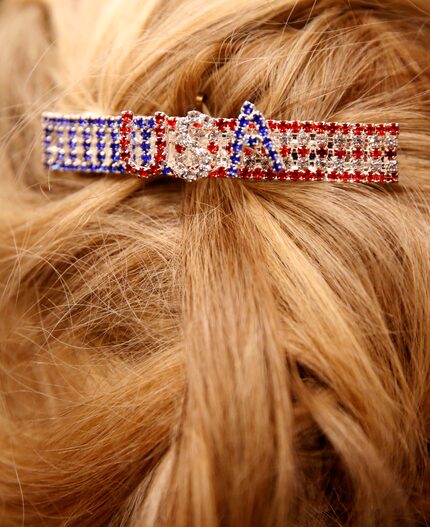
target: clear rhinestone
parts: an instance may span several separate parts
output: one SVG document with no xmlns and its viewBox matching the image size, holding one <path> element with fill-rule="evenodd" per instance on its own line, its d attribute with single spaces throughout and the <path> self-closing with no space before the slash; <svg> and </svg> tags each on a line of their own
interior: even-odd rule
<svg viewBox="0 0 430 527">
<path fill-rule="evenodd" d="M 212 163 L 212 157 L 207 147 L 211 137 L 212 129 L 212 121 L 210 117 L 197 111 L 190 111 L 185 118 L 178 118 L 175 133 L 169 135 L 168 164 L 172 171 L 178 176 L 189 181 L 193 181 L 197 179 L 207 177 L 211 169 Z M 181 152 L 176 151 L 176 144 L 185 149 Z"/>
</svg>

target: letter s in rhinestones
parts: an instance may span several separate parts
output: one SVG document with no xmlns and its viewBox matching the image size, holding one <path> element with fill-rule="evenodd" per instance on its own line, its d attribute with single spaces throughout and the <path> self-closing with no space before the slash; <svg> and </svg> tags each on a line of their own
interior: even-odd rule
<svg viewBox="0 0 430 527">
<path fill-rule="evenodd" d="M 201 178 L 207 177 L 211 169 L 211 156 L 208 150 L 207 146 L 210 142 L 213 131 L 212 121 L 209 116 L 197 111 L 189 111 L 186 117 L 178 117 L 176 121 L 176 128 L 174 132 L 169 133 L 167 163 L 171 170 L 179 177 L 191 181 Z"/>
</svg>

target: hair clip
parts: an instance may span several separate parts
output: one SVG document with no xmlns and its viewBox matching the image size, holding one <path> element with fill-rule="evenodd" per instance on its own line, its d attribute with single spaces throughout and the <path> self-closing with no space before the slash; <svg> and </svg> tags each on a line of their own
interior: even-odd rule
<svg viewBox="0 0 430 527">
<path fill-rule="evenodd" d="M 43 114 L 43 149 L 45 166 L 52 170 L 103 173 L 129 173 L 145 178 L 155 175 L 171 176 L 193 181 L 202 178 L 237 178 L 257 180 L 319 180 L 386 183 L 398 181 L 397 149 L 399 129 L 398 123 L 383 124 L 272 120 L 267 119 L 247 100 L 242 107 L 238 118 L 214 118 L 198 111 L 191 111 L 184 117 L 170 117 L 161 112 L 151 116 L 136 116 L 127 110 L 118 116 Z"/>
</svg>

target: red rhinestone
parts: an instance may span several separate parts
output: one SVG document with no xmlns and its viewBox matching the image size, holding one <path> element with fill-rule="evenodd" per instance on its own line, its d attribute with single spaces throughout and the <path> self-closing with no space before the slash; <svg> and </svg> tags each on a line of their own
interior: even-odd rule
<svg viewBox="0 0 430 527">
<path fill-rule="evenodd" d="M 149 172 L 150 170 L 151 175 L 154 175 L 158 174 L 159 170 L 158 166 L 153 164 L 149 168 Z"/>
<path fill-rule="evenodd" d="M 285 157 L 289 155 L 290 153 L 290 148 L 289 148 L 286 146 L 282 146 L 280 150 L 280 153 L 282 157 Z"/>
<path fill-rule="evenodd" d="M 287 132 L 290 128 L 289 125 L 290 124 L 286 122 L 288 121 L 283 120 L 279 122 L 277 126 L 279 131 L 283 133 Z"/>
<path fill-rule="evenodd" d="M 387 133 L 389 133 L 392 135 L 397 135 L 399 131 L 399 126 L 397 123 L 393 123 L 389 125 L 386 128 Z"/>
<path fill-rule="evenodd" d="M 364 155 L 364 151 L 360 149 L 355 149 L 353 152 L 353 156 L 358 159 L 364 158 L 363 157 Z"/>
<path fill-rule="evenodd" d="M 165 146 L 165 142 L 163 138 L 157 138 L 155 142 L 156 146 L 159 147 L 163 147 Z"/>
<path fill-rule="evenodd" d="M 338 177 L 344 181 L 347 181 L 351 179 L 351 174 L 348 172 L 344 172 L 338 175 Z"/>
<path fill-rule="evenodd" d="M 333 135 L 339 130 L 339 126 L 338 123 L 334 122 L 330 122 L 328 126 L 328 130 L 331 135 Z"/>
<path fill-rule="evenodd" d="M 225 146 L 225 150 L 229 153 L 231 153 L 232 149 L 232 143 L 230 142 Z"/>
<path fill-rule="evenodd" d="M 131 133 L 131 127 L 126 124 L 122 124 L 120 128 L 120 133 L 123 135 L 129 135 L 127 134 Z"/>
<path fill-rule="evenodd" d="M 290 177 L 293 181 L 297 181 L 299 179 L 300 175 L 299 171 L 298 170 L 294 170 L 290 172 Z"/>
<path fill-rule="evenodd" d="M 385 135 L 385 128 L 383 124 L 381 124 L 376 127 L 376 132 L 377 130 L 378 135 L 382 136 Z"/>
<path fill-rule="evenodd" d="M 258 167 L 253 170 L 252 174 L 255 179 L 261 179 L 263 175 L 263 172 L 261 168 Z"/>
<path fill-rule="evenodd" d="M 236 127 L 237 121 L 237 119 L 230 119 L 227 121 L 227 125 L 230 129 L 230 130 L 234 131 Z"/>
<path fill-rule="evenodd" d="M 315 172 L 315 177 L 318 179 L 323 179 L 324 175 L 322 170 L 318 168 Z"/>
<path fill-rule="evenodd" d="M 215 123 L 215 124 L 218 128 L 221 131 L 225 131 L 226 125 L 225 119 L 221 118 L 219 118 Z"/>
<path fill-rule="evenodd" d="M 226 175 L 226 169 L 224 167 L 220 167 L 219 169 L 218 167 L 218 177 L 220 178 L 224 178 Z"/>
<path fill-rule="evenodd" d="M 168 118 L 167 119 L 167 123 L 170 128 L 170 129 L 174 130 L 176 127 L 176 118 L 174 117 L 170 117 Z"/>
<path fill-rule="evenodd" d="M 347 123 L 343 123 L 342 126 L 342 132 L 345 136 L 346 135 L 350 132 L 351 128 L 351 125 Z"/>
<path fill-rule="evenodd" d="M 185 147 L 179 144 L 175 144 L 175 150 L 179 153 L 183 153 L 186 149 Z"/>
<path fill-rule="evenodd" d="M 383 154 L 383 152 L 379 149 L 377 148 L 371 151 L 371 156 L 375 159 L 376 159 L 380 158 Z"/>
<path fill-rule="evenodd" d="M 324 123 L 320 121 L 321 122 L 314 123 L 313 125 L 314 131 L 321 134 L 324 133 L 327 129 L 327 125 Z"/>
<path fill-rule="evenodd" d="M 249 170 L 246 166 L 245 168 L 241 169 L 239 173 L 239 176 L 244 179 L 248 179 L 250 176 Z"/>
<path fill-rule="evenodd" d="M 365 127 L 365 131 L 367 135 L 373 135 L 375 133 L 375 129 L 374 125 L 370 124 L 367 124 Z"/>
<path fill-rule="evenodd" d="M 272 120 L 267 120 L 267 123 L 271 131 L 275 130 L 277 127 L 277 122 Z"/>
<path fill-rule="evenodd" d="M 246 156 L 251 157 L 254 153 L 254 152 L 251 148 L 247 147 L 244 147 L 243 151 Z"/>
<path fill-rule="evenodd" d="M 310 179 L 313 175 L 309 169 L 307 168 L 303 170 L 301 174 L 303 179 Z"/>
<path fill-rule="evenodd" d="M 219 148 L 219 146 L 215 143 L 211 141 L 208 145 L 207 148 L 210 153 L 214 154 L 218 152 Z"/>
<path fill-rule="evenodd" d="M 328 173 L 328 179 L 333 180 L 335 180 L 339 178 L 339 175 L 337 171 L 336 170 L 332 170 L 332 171 Z"/>
<path fill-rule="evenodd" d="M 320 147 L 316 152 L 319 157 L 323 157 L 327 156 L 328 152 L 329 151 L 325 148 Z"/>
<path fill-rule="evenodd" d="M 313 129 L 313 124 L 307 121 L 302 124 L 302 129 L 307 133 L 311 133 Z"/>
<path fill-rule="evenodd" d="M 127 122 L 128 123 L 132 121 L 133 117 L 133 113 L 131 112 L 126 111 L 122 113 L 121 116 L 123 122 Z"/>
<path fill-rule="evenodd" d="M 345 149 L 339 149 L 334 151 L 335 156 L 339 158 L 343 158 L 345 157 L 347 153 Z"/>
<path fill-rule="evenodd" d="M 280 180 L 284 181 L 286 179 L 287 175 L 286 171 L 285 170 L 281 170 L 281 171 L 277 173 L 277 178 Z"/>
<path fill-rule="evenodd" d="M 141 167 L 138 172 L 139 177 L 144 178 L 148 177 L 150 175 L 148 171 L 148 170 L 145 169 Z"/>
<path fill-rule="evenodd" d="M 265 173 L 266 177 L 266 179 L 271 180 L 273 180 L 276 176 L 277 174 L 270 168 L 268 169 L 267 169 Z"/>
<path fill-rule="evenodd" d="M 161 163 L 164 159 L 164 153 L 157 152 L 154 156 L 154 159 L 156 163 Z"/>
<path fill-rule="evenodd" d="M 298 121 L 295 121 L 291 123 L 291 131 L 294 133 L 298 133 L 300 128 L 300 123 L 299 125 Z"/>
<path fill-rule="evenodd" d="M 297 151 L 300 156 L 304 157 L 308 155 L 309 153 L 309 149 L 305 147 L 300 147 Z"/>
<path fill-rule="evenodd" d="M 136 168 L 132 166 L 129 164 L 127 164 L 126 169 L 126 171 L 132 174 L 135 174 L 136 172 Z"/>
<path fill-rule="evenodd" d="M 124 138 L 120 140 L 120 146 L 123 151 L 126 151 L 130 145 L 130 141 L 128 139 L 124 139 Z"/>
<path fill-rule="evenodd" d="M 357 182 L 361 180 L 362 179 L 362 175 L 361 171 L 357 170 L 354 173 L 353 178 L 355 182 Z"/>
<path fill-rule="evenodd" d="M 363 131 L 363 128 L 361 124 L 357 123 L 354 126 L 353 133 L 358 136 L 359 134 L 360 136 Z"/>
<path fill-rule="evenodd" d="M 124 161 L 128 160 L 130 156 L 131 155 L 127 152 L 121 152 L 120 154 L 120 158 Z"/>
<path fill-rule="evenodd" d="M 397 152 L 394 150 L 387 150 L 385 154 L 387 158 L 391 159 L 397 156 Z"/>
</svg>

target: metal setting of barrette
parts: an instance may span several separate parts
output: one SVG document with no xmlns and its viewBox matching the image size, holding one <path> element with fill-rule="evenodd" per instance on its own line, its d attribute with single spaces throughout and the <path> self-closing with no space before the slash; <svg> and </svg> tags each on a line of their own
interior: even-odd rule
<svg viewBox="0 0 430 527">
<path fill-rule="evenodd" d="M 44 164 L 51 170 L 103 173 L 130 173 L 145 178 L 155 175 L 167 175 L 193 181 L 202 178 L 238 178 L 260 180 L 319 180 L 386 183 L 398 181 L 397 151 L 399 128 L 397 123 L 385 124 L 268 120 L 247 100 L 242 107 L 238 118 L 214 118 L 197 111 L 191 111 L 184 117 L 170 117 L 159 111 L 153 116 L 136 116 L 127 111 L 118 116 L 72 115 L 45 113 L 42 118 Z"/>
</svg>

